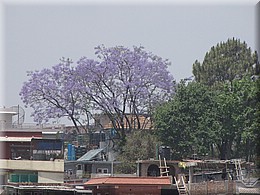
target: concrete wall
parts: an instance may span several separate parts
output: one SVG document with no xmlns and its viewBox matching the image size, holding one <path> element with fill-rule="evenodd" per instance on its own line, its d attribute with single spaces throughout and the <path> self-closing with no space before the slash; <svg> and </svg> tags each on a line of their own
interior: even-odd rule
<svg viewBox="0 0 260 195">
<path fill-rule="evenodd" d="M 64 181 L 64 174 L 62 173 L 58 173 L 42 172 L 38 172 L 38 183 L 63 183 Z"/>
<path fill-rule="evenodd" d="M 58 160 L 52 161 L 44 161 L 26 160 L 8 160 L 0 159 L 0 169 L 7 170 L 27 170 L 34 171 L 53 172 L 59 172 L 63 174 L 64 172 L 64 160 L 56 159 Z"/>
</svg>

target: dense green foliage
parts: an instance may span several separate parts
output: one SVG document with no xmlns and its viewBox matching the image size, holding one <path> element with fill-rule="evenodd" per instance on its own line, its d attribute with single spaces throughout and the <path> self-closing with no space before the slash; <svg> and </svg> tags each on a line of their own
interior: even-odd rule
<svg viewBox="0 0 260 195">
<path fill-rule="evenodd" d="M 136 161 L 139 160 L 147 160 L 151 158 L 156 158 L 156 146 L 159 143 L 156 137 L 152 134 L 151 130 L 139 130 L 141 131 L 137 131 L 133 132 L 127 136 L 126 143 L 123 147 L 122 151 L 123 152 L 119 155 L 117 160 L 120 160 L 122 163 L 116 167 L 116 172 L 123 173 L 135 173 L 136 169 Z"/>
<path fill-rule="evenodd" d="M 257 85 L 258 81 L 256 82 L 251 80 L 251 79 L 247 77 L 240 80 L 235 80 L 231 83 L 226 83 L 223 89 L 217 91 L 216 104 L 213 108 L 213 112 L 216 113 L 217 120 L 222 123 L 219 123 L 217 131 L 218 131 L 218 138 L 220 138 L 216 144 L 220 153 L 220 159 L 237 158 L 245 158 L 249 161 L 253 155 L 254 156 L 256 152 L 257 136 L 259 125 L 258 121 L 259 117 L 259 102 L 257 96 L 258 90 Z"/>
<path fill-rule="evenodd" d="M 196 61 L 193 65 L 193 73 L 195 77 L 195 81 L 187 84 L 182 81 L 179 85 L 175 97 L 170 101 L 159 107 L 155 113 L 155 125 L 157 129 L 157 135 L 164 143 L 172 147 L 174 158 L 180 158 L 191 157 L 194 152 L 201 156 L 208 156 L 222 159 L 239 158 L 243 158 L 250 160 L 255 157 L 258 149 L 257 144 L 259 137 L 259 88 L 259 72 L 260 70 L 257 53 L 252 53 L 245 42 L 243 43 L 233 38 L 226 42 L 222 42 L 213 47 L 206 54 L 202 63 Z"/>
<path fill-rule="evenodd" d="M 241 43 L 240 40 L 232 38 L 234 39 L 228 39 L 227 42 L 222 42 L 211 48 L 209 52 L 207 52 L 202 63 L 200 63 L 197 59 L 193 65 L 193 72 L 196 81 L 211 86 L 219 82 L 227 81 L 231 81 L 237 78 L 241 78 L 247 75 L 255 75 L 259 74 L 260 68 L 258 60 L 257 52 L 252 53 L 250 48 L 248 48 L 245 42 Z"/>
<path fill-rule="evenodd" d="M 173 150 L 173 154 L 174 158 L 179 158 L 186 157 L 192 153 L 194 146 L 200 147 L 195 149 L 202 153 L 207 153 L 208 147 L 207 142 L 211 143 L 210 138 L 215 135 L 210 133 L 210 130 L 207 123 L 212 123 L 206 119 L 212 119 L 207 115 L 211 112 L 207 111 L 211 108 L 211 94 L 208 89 L 204 86 L 198 83 L 192 83 L 187 86 L 183 82 L 178 85 L 177 92 L 173 100 L 165 104 L 158 108 L 155 114 L 155 123 L 157 130 L 157 134 L 164 144 L 170 146 Z"/>
<path fill-rule="evenodd" d="M 197 61 L 193 64 L 194 81 L 189 83 L 182 81 L 178 84 L 176 93 L 172 99 L 158 107 L 153 115 L 155 127 L 155 134 L 162 144 L 171 147 L 173 153 L 172 158 L 179 159 L 191 157 L 196 153 L 199 158 L 217 158 L 221 159 L 244 158 L 247 160 L 254 160 L 259 149 L 259 132 L 260 106 L 259 99 L 260 95 L 259 88 L 260 79 L 257 79 L 260 71 L 257 53 L 252 53 L 246 44 L 234 39 L 230 39 L 225 43 L 221 43 L 211 49 L 206 55 L 202 64 Z M 156 150 L 153 142 L 157 142 L 153 136 L 148 132 L 144 134 L 143 132 L 136 132 L 127 138 L 127 143 L 123 149 L 119 159 L 124 163 L 120 170 L 129 173 L 136 169 L 134 162 L 139 159 L 148 159 L 153 156 Z"/>
<path fill-rule="evenodd" d="M 166 144 L 170 146 L 173 150 L 173 154 L 175 158 L 184 158 L 190 156 L 195 152 L 200 156 L 208 155 L 212 157 L 218 157 L 222 159 L 239 158 L 245 158 L 250 159 L 256 152 L 256 145 L 259 126 L 258 120 L 259 116 L 259 103 L 257 97 L 257 82 L 253 81 L 249 77 L 239 80 L 235 80 L 231 83 L 224 83 L 220 89 L 216 90 L 212 90 L 207 86 L 196 82 L 192 82 L 187 85 L 183 82 L 179 84 L 175 97 L 169 102 L 158 108 L 155 114 L 155 123 L 158 137 Z"/>
</svg>

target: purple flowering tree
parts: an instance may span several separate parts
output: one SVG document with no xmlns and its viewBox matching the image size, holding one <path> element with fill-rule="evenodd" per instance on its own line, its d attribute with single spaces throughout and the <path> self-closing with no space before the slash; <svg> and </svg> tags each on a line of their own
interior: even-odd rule
<svg viewBox="0 0 260 195">
<path fill-rule="evenodd" d="M 172 76 L 167 69 L 169 64 L 169 62 L 151 53 L 146 52 L 143 47 L 135 47 L 131 50 L 122 46 L 107 48 L 103 46 L 98 46 L 95 53 L 98 59 L 97 61 L 84 57 L 79 60 L 76 68 L 75 69 L 78 80 L 79 91 L 82 95 L 90 98 L 93 105 L 93 109 L 100 111 L 107 116 L 108 116 L 119 139 L 124 142 L 126 133 L 136 129 L 142 129 L 147 128 L 145 120 L 151 120 L 150 117 L 154 107 L 159 103 L 161 103 L 169 99 L 172 95 L 174 91 L 174 81 Z"/>
<path fill-rule="evenodd" d="M 149 121 L 154 107 L 159 104 L 168 100 L 174 92 L 174 79 L 167 69 L 170 63 L 166 60 L 151 53 L 146 52 L 143 47 L 135 47 L 131 50 L 122 46 L 107 48 L 103 46 L 99 46 L 95 48 L 96 50 L 97 60 L 89 59 L 85 57 L 81 58 L 73 68 L 70 62 L 65 61 L 49 69 L 44 69 L 40 71 L 30 72 L 29 75 L 30 79 L 24 83 L 20 94 L 24 103 L 28 106 L 32 107 L 34 111 L 33 116 L 36 121 L 41 122 L 48 120 L 48 118 L 54 118 L 68 116 L 72 121 L 76 128 L 80 124 L 80 120 L 83 115 L 89 116 L 89 112 L 103 114 L 109 117 L 117 136 L 122 143 L 125 141 L 126 133 L 136 129 L 142 129 L 146 128 L 144 120 Z"/>
<path fill-rule="evenodd" d="M 23 84 L 20 95 L 26 107 L 30 106 L 33 110 L 32 116 L 35 122 L 39 124 L 47 122 L 51 119 L 66 117 L 70 119 L 78 132 L 80 126 L 86 129 L 85 121 L 81 120 L 83 114 L 89 116 L 88 114 L 89 112 L 87 98 L 81 96 L 77 91 L 75 79 L 75 73 L 74 69 L 71 65 L 72 61 L 62 59 L 60 64 L 55 65 L 50 69 L 43 69 L 40 71 L 32 71 L 28 72 L 27 76 L 29 77 L 29 80 Z"/>
</svg>

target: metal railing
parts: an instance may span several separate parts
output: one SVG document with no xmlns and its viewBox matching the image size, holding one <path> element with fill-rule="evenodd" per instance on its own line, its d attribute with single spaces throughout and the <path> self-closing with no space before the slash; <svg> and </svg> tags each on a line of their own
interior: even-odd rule
<svg viewBox="0 0 260 195">
<path fill-rule="evenodd" d="M 1 121 L 0 119 L 0 130 L 8 130 L 25 129 L 33 130 L 40 129 L 64 129 L 65 127 L 65 125 L 63 124 L 42 124 L 28 123 L 18 124 L 8 123 L 4 121 Z"/>
</svg>

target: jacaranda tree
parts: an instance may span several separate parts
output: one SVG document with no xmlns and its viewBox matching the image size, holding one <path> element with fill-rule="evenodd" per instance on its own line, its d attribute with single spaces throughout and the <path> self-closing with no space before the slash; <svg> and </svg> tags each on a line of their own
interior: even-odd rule
<svg viewBox="0 0 260 195">
<path fill-rule="evenodd" d="M 120 46 L 109 48 L 102 46 L 96 48 L 97 61 L 84 57 L 79 60 L 76 69 L 79 89 L 78 90 L 81 94 L 83 96 L 90 98 L 93 104 L 93 109 L 101 111 L 104 114 L 109 117 L 119 140 L 125 142 L 126 133 L 136 129 L 142 129 L 146 128 L 144 120 L 150 120 L 151 112 L 157 104 L 167 100 L 171 97 L 174 91 L 173 78 L 167 69 L 169 62 L 151 53 L 146 52 L 143 47 L 133 47 L 133 50 Z"/>
<path fill-rule="evenodd" d="M 42 122 L 52 118 L 57 118 L 69 116 L 76 127 L 82 116 L 91 110 L 95 113 L 101 113 L 107 115 L 111 121 L 115 132 L 120 141 L 124 142 L 126 134 L 134 129 L 139 129 L 146 128 L 140 120 L 146 118 L 152 120 L 149 117 L 153 109 L 157 104 L 167 100 L 171 97 L 174 91 L 174 81 L 172 76 L 167 69 L 170 63 L 166 60 L 151 53 L 145 51 L 143 47 L 135 47 L 131 50 L 122 46 L 107 48 L 103 46 L 97 46 L 95 54 L 98 56 L 96 60 L 85 57 L 81 58 L 74 67 L 66 61 L 52 67 L 52 69 L 44 69 L 40 71 L 30 72 L 28 76 L 30 77 L 28 81 L 24 83 L 20 94 L 22 99 L 26 105 L 32 107 L 34 111 L 33 114 L 35 121 Z"/>
<path fill-rule="evenodd" d="M 68 59 L 66 60 L 62 59 L 60 64 L 55 65 L 50 69 L 45 68 L 40 71 L 32 71 L 28 72 L 29 80 L 23 84 L 20 95 L 25 105 L 31 107 L 33 110 L 32 116 L 33 116 L 35 122 L 39 124 L 47 122 L 51 119 L 55 119 L 64 117 L 68 117 L 73 123 L 77 131 L 79 131 L 79 126 L 84 127 L 86 126 L 83 124 L 87 122 L 79 118 L 84 114 L 88 114 L 89 108 L 88 110 L 89 103 L 87 102 L 87 98 L 81 96 L 81 94 L 77 92 L 76 83 L 75 70 L 71 66 L 72 62 Z"/>
</svg>

